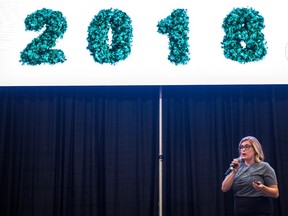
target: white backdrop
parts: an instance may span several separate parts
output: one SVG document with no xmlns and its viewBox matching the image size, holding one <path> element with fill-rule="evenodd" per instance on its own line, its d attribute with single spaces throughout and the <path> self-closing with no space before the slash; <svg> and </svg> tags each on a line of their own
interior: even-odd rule
<svg viewBox="0 0 288 216">
<path fill-rule="evenodd" d="M 80 0 L 0 0 L 0 86 L 61 85 L 167 85 L 252 84 L 288 84 L 288 11 L 285 0 L 194 0 Z M 221 46 L 224 34 L 222 27 L 223 19 L 236 7 L 251 7 L 260 13 L 264 18 L 265 27 L 263 31 L 268 47 L 267 54 L 263 60 L 257 62 L 242 64 L 225 58 Z M 86 48 L 88 44 L 87 39 L 88 34 L 87 29 L 94 16 L 101 10 L 110 8 L 122 10 L 132 19 L 133 34 L 132 51 L 126 60 L 119 62 L 115 65 L 96 63 Z M 33 66 L 23 65 L 19 62 L 20 58 L 20 53 L 32 40 L 38 36 L 40 32 L 25 31 L 25 16 L 43 8 L 51 9 L 55 11 L 61 11 L 66 18 L 68 27 L 63 39 L 59 39 L 55 48 L 61 49 L 65 54 L 67 61 L 62 64 Z M 189 40 L 190 60 L 187 65 L 174 65 L 167 58 L 169 53 L 168 44 L 168 37 L 157 32 L 157 23 L 171 14 L 173 9 L 185 8 L 189 17 Z"/>
</svg>

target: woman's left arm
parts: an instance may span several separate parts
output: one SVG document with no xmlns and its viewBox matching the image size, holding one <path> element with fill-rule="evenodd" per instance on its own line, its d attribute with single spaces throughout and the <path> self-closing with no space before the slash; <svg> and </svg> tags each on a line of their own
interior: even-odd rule
<svg viewBox="0 0 288 216">
<path fill-rule="evenodd" d="M 277 184 L 269 186 L 267 186 L 263 184 L 260 182 L 253 182 L 253 186 L 256 191 L 260 191 L 264 192 L 267 196 L 275 198 L 278 198 L 279 196 L 279 191 L 278 186 Z"/>
</svg>

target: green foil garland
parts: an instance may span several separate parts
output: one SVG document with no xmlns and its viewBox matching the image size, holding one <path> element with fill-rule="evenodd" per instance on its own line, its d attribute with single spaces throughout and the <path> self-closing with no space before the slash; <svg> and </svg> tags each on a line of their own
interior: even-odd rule
<svg viewBox="0 0 288 216">
<path fill-rule="evenodd" d="M 65 56 L 62 50 L 56 49 L 50 49 L 55 46 L 58 38 L 62 38 L 67 28 L 67 24 L 66 19 L 60 11 L 54 11 L 50 9 L 43 8 L 31 14 L 26 17 L 25 22 L 26 31 L 39 31 L 43 28 L 46 27 L 42 34 L 41 34 L 36 38 L 32 40 L 20 54 L 20 61 L 22 64 L 33 65 L 38 65 L 47 63 L 53 65 L 53 64 L 62 63 L 66 60 Z"/>
<path fill-rule="evenodd" d="M 259 12 L 251 8 L 235 8 L 226 16 L 223 22 L 222 27 L 225 31 L 225 35 L 221 44 L 224 51 L 224 56 L 228 59 L 242 63 L 240 64 L 251 62 L 259 61 L 263 59 L 267 53 L 267 44 L 264 38 L 264 34 L 261 32 L 265 27 L 264 23 L 264 19 L 259 13 Z"/>
<path fill-rule="evenodd" d="M 131 24 L 132 22 L 128 15 L 120 10 L 116 9 L 108 9 L 106 10 L 101 10 L 93 19 L 90 24 L 88 28 L 88 35 L 87 39 L 88 43 L 87 49 L 91 52 L 90 53 L 93 57 L 95 62 L 102 64 L 104 63 L 108 63 L 113 65 L 122 60 L 124 60 L 130 55 L 131 51 L 133 32 L 132 26 Z M 108 44 L 109 40 L 108 36 L 108 32 L 111 27 L 112 33 L 112 41 L 110 45 Z"/>
</svg>

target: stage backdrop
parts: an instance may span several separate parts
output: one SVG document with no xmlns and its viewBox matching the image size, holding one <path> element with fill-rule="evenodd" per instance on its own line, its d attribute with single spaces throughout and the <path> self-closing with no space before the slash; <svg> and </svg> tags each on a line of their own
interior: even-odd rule
<svg viewBox="0 0 288 216">
<path fill-rule="evenodd" d="M 0 86 L 61 85 L 166 85 L 199 84 L 288 84 L 288 78 L 287 74 L 288 68 L 288 29 L 287 24 L 288 16 L 286 4 L 286 0 L 265 1 L 261 0 L 204 0 L 200 1 L 182 0 L 153 0 L 147 1 L 119 0 L 0 0 Z"/>
</svg>

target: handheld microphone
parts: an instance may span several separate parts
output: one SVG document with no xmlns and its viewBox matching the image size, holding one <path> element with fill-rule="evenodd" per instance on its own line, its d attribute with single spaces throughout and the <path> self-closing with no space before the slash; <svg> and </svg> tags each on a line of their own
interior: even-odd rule
<svg viewBox="0 0 288 216">
<path fill-rule="evenodd" d="M 234 164 L 230 165 L 230 166 L 226 172 L 225 171 L 225 176 L 226 176 L 231 173 L 233 169 L 238 165 L 235 164 Z M 241 157 L 238 158 L 238 163 L 242 162 L 241 161 Z"/>
</svg>

